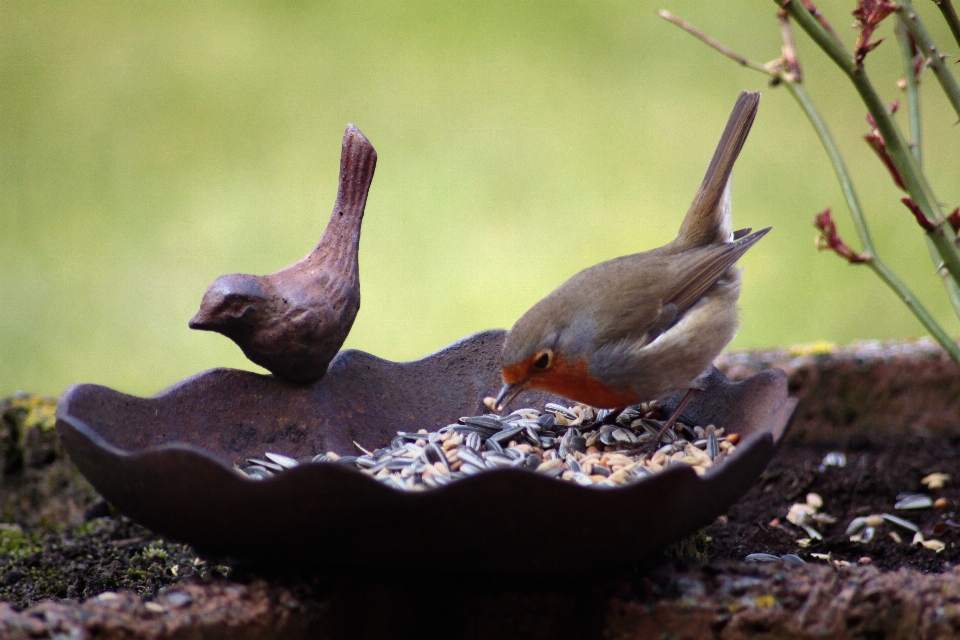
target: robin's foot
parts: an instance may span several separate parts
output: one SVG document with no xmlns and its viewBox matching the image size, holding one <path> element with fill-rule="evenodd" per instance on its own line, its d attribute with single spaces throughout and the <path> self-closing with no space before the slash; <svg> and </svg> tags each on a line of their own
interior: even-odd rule
<svg viewBox="0 0 960 640">
<path fill-rule="evenodd" d="M 687 392 L 677 407 L 668 419 L 657 435 L 656 440 L 658 446 L 667 431 L 671 429 L 676 423 L 689 402 L 700 389 L 692 388 L 687 390 Z"/>
</svg>

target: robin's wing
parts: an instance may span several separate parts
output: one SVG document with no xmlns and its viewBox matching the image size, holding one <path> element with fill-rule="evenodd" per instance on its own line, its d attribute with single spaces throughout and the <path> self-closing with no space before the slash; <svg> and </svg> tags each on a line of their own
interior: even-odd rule
<svg viewBox="0 0 960 640">
<path fill-rule="evenodd" d="M 692 258 L 685 264 L 676 282 L 676 288 L 664 296 L 665 300 L 676 305 L 679 312 L 678 317 L 695 304 L 723 275 L 751 247 L 771 229 L 768 227 L 746 236 L 734 242 L 711 246 L 689 252 Z M 684 256 L 677 255 L 682 264 Z"/>
<path fill-rule="evenodd" d="M 638 348 L 651 342 L 681 319 L 684 315 L 737 261 L 749 248 L 768 232 L 768 228 L 743 237 L 734 242 L 707 246 L 672 255 L 656 251 L 625 257 L 612 261 L 607 269 L 601 268 L 590 274 L 595 282 L 588 283 L 598 291 L 606 290 L 601 280 L 618 282 L 617 295 L 598 295 L 593 301 L 598 329 L 593 340 L 595 345 L 621 342 Z M 589 291 L 589 286 L 580 286 L 581 291 Z"/>
</svg>

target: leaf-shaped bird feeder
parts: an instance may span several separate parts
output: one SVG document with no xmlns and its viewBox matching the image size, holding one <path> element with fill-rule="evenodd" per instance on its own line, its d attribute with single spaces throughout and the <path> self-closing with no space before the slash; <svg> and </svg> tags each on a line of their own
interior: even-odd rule
<svg viewBox="0 0 960 640">
<path fill-rule="evenodd" d="M 698 424 L 713 424 L 739 433 L 743 439 L 736 452 L 700 478 L 692 469 L 681 465 L 618 488 L 583 487 L 522 469 L 492 469 L 425 492 L 395 490 L 356 470 L 332 463 L 306 463 L 261 481 L 243 477 L 232 465 L 268 450 L 299 457 L 331 450 L 343 454 L 356 453 L 353 440 L 374 447 L 387 445 L 398 431 L 432 430 L 483 410 L 483 399 L 499 389 L 499 356 L 505 331 L 489 331 L 471 336 L 419 361 L 396 364 L 359 351 L 342 351 L 321 380 L 304 385 L 239 370 L 217 369 L 197 374 L 150 398 L 133 397 L 96 384 L 69 387 L 59 403 L 57 427 L 72 459 L 103 497 L 131 519 L 163 535 L 192 544 L 203 552 L 264 563 L 331 568 L 381 567 L 418 549 L 437 555 L 457 554 L 459 570 L 509 571 L 521 568 L 512 563 L 496 563 L 489 553 L 463 554 L 464 545 L 489 550 L 493 546 L 537 550 L 524 556 L 523 570 L 556 568 L 571 546 L 589 541 L 590 553 L 614 563 L 634 561 L 708 524 L 746 492 L 769 462 L 792 414 L 796 402 L 788 397 L 785 374 L 769 370 L 736 384 L 715 372 L 684 414 Z M 540 406 L 556 397 L 531 393 L 518 397 L 517 406 Z M 669 408 L 680 402 L 678 395 L 663 403 Z"/>
</svg>

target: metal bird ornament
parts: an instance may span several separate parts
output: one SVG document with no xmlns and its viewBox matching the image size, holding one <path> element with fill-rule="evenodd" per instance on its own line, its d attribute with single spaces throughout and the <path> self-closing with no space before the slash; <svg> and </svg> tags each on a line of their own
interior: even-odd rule
<svg viewBox="0 0 960 640">
<path fill-rule="evenodd" d="M 539 389 L 599 408 L 622 408 L 633 404 L 659 399 L 681 390 L 696 390 L 709 365 L 734 336 L 737 328 L 740 270 L 734 266 L 738 259 L 770 229 L 732 231 L 730 192 L 730 174 L 753 123 L 760 97 L 758 93 L 740 93 L 707 172 L 675 239 L 667 245 L 651 250 L 606 261 L 576 274 L 535 305 L 516 322 L 505 340 L 501 358 L 503 386 L 496 403 L 500 409 L 524 389 Z M 689 392 L 663 430 L 674 422 L 693 393 Z"/>
<path fill-rule="evenodd" d="M 265 368 L 278 377 L 297 382 L 307 382 L 321 378 L 348 335 L 360 307 L 360 297 L 357 255 L 362 221 L 368 192 L 373 178 L 377 156 L 373 147 L 356 127 L 348 124 L 343 138 L 338 191 L 333 211 L 325 232 L 312 252 L 297 263 L 270 275 L 231 274 L 218 277 L 205 293 L 199 310 L 189 324 L 190 328 L 218 332 L 233 340 L 250 360 Z"/>
</svg>

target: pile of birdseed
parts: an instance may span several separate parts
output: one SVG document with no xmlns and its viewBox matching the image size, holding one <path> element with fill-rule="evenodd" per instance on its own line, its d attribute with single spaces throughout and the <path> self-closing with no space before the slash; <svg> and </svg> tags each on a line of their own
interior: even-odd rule
<svg viewBox="0 0 960 640">
<path fill-rule="evenodd" d="M 723 428 L 693 426 L 677 423 L 663 437 L 659 447 L 656 438 L 664 423 L 654 418 L 662 412 L 656 402 L 629 407 L 623 411 L 597 410 L 581 404 L 570 407 L 547 403 L 543 412 L 525 407 L 505 416 L 490 414 L 465 417 L 436 431 L 399 432 L 389 446 L 371 451 L 354 442 L 362 455 L 340 455 L 330 452 L 298 460 L 273 452 L 265 452 L 264 459 L 248 458 L 244 466 L 235 466 L 239 472 L 252 479 L 263 479 L 303 463 L 315 462 L 339 464 L 354 468 L 395 489 L 420 491 L 441 486 L 467 476 L 498 468 L 519 468 L 587 486 L 614 487 L 632 483 L 674 465 L 688 465 L 701 475 L 734 451 L 739 438 L 738 433 L 725 434 Z"/>
</svg>

